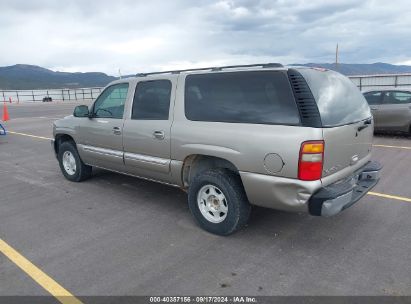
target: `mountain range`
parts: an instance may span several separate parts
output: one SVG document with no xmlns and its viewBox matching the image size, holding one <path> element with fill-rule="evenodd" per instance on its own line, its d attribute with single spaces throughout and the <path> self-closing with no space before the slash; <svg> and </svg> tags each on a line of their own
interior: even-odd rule
<svg viewBox="0 0 411 304">
<path fill-rule="evenodd" d="M 0 89 L 6 90 L 29 89 L 42 89 L 65 88 L 103 87 L 117 78 L 103 73 L 97 72 L 78 73 L 60 72 L 53 71 L 48 69 L 32 65 L 19 64 L 11 66 L 0 67 Z M 305 64 L 291 64 L 291 66 L 300 66 L 319 67 L 328 69 L 337 70 L 341 73 L 346 75 L 383 74 L 411 73 L 411 66 L 403 65 L 395 65 L 384 63 L 362 64 L 351 64 L 341 63 L 337 66 L 333 63 L 309 63 Z"/>
<path fill-rule="evenodd" d="M 38 66 L 18 64 L 12 66 L 0 67 L 0 89 L 42 89 L 67 88 L 103 87 L 117 78 L 99 72 L 77 73 L 61 72 L 57 72 L 44 68 Z"/>
</svg>

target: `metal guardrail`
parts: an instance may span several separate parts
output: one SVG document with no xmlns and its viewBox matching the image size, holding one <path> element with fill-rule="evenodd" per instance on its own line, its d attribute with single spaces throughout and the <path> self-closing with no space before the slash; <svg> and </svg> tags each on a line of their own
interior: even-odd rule
<svg viewBox="0 0 411 304">
<path fill-rule="evenodd" d="M 0 99 L 7 102 L 10 100 L 13 102 L 42 102 L 44 98 L 52 98 L 53 101 L 69 101 L 88 100 L 93 102 L 101 92 L 103 88 L 99 87 L 93 87 L 91 88 L 63 89 L 33 90 L 0 90 Z M 411 90 L 411 73 L 405 74 L 390 74 L 368 75 L 362 75 L 348 76 L 358 88 L 362 91 L 378 89 L 390 89 L 390 88 Z"/>
<path fill-rule="evenodd" d="M 388 74 L 368 75 L 364 75 L 348 76 L 361 91 L 371 90 L 386 89 L 406 89 L 411 90 L 411 72 L 406 74 Z"/>
<path fill-rule="evenodd" d="M 0 98 L 6 102 L 10 101 L 19 103 L 20 102 L 43 102 L 43 98 L 50 98 L 54 101 L 67 101 L 90 100 L 95 100 L 101 92 L 103 88 L 97 87 L 91 88 L 65 89 L 32 90 L 0 90 Z"/>
</svg>

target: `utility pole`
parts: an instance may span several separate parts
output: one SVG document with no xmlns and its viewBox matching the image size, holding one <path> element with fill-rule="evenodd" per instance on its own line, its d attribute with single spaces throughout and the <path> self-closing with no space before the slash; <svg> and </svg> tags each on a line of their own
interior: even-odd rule
<svg viewBox="0 0 411 304">
<path fill-rule="evenodd" d="M 118 71 L 119 75 L 119 79 L 122 79 L 121 70 L 119 69 Z"/>
<path fill-rule="evenodd" d="M 335 66 L 337 72 L 338 70 L 338 55 L 339 49 L 338 42 L 336 46 L 335 61 Z"/>
</svg>

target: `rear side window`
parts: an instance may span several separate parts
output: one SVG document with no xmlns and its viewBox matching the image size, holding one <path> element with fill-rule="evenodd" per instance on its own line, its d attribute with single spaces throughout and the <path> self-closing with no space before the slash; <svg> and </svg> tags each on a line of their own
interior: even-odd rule
<svg viewBox="0 0 411 304">
<path fill-rule="evenodd" d="M 185 86 L 185 113 L 188 120 L 201 121 L 240 123 L 275 124 L 297 125 L 300 123 L 298 110 L 287 78 L 285 74 L 281 72 L 271 71 L 251 71 L 247 72 L 214 73 L 193 75 L 187 76 Z"/>
<path fill-rule="evenodd" d="M 137 83 L 136 91 L 134 97 L 132 111 L 132 119 L 147 120 L 168 120 L 169 116 L 169 112 L 171 92 L 171 82 L 168 80 L 155 80 L 151 81 L 146 81 Z"/>
<path fill-rule="evenodd" d="M 350 79 L 336 72 L 328 70 L 323 71 L 312 69 L 302 69 L 297 70 L 303 75 L 307 82 L 317 103 L 321 118 L 322 123 L 324 127 L 330 127 L 349 124 L 364 120 L 372 116 L 367 102 L 362 94 Z"/>
<path fill-rule="evenodd" d="M 369 93 L 365 93 L 364 96 L 366 99 L 369 105 L 376 105 L 381 104 L 382 100 L 381 99 L 381 92 L 367 92 Z"/>
<path fill-rule="evenodd" d="M 394 91 L 386 91 L 384 95 L 384 104 L 406 104 L 411 103 L 411 94 L 410 92 Z"/>
</svg>

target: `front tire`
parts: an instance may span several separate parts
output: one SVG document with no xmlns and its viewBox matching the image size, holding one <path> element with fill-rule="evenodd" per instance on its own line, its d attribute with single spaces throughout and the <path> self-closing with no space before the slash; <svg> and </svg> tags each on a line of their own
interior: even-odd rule
<svg viewBox="0 0 411 304">
<path fill-rule="evenodd" d="M 60 168 L 65 178 L 71 181 L 76 182 L 80 182 L 90 177 L 92 172 L 92 167 L 85 164 L 81 160 L 75 145 L 73 142 L 64 142 L 59 146 L 58 159 Z"/>
<path fill-rule="evenodd" d="M 214 234 L 221 235 L 227 235 L 231 234 L 245 226 L 248 221 L 251 209 L 251 205 L 249 203 L 239 176 L 228 170 L 218 169 L 214 169 L 201 173 L 194 178 L 190 185 L 188 201 L 190 210 L 199 226 L 205 230 Z"/>
</svg>

